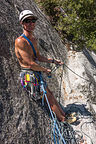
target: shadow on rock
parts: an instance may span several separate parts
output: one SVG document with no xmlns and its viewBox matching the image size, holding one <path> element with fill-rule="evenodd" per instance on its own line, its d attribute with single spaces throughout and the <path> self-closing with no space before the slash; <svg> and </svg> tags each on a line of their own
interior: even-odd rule
<svg viewBox="0 0 96 144">
<path fill-rule="evenodd" d="M 75 112 L 76 113 L 77 121 L 72 124 L 74 125 L 79 125 L 80 123 L 79 119 L 81 118 L 85 118 L 88 119 L 86 118 L 91 117 L 91 113 L 86 109 L 86 105 L 82 104 L 78 104 L 74 103 L 73 104 L 69 104 L 65 107 L 64 107 L 61 105 L 62 108 L 66 114 L 69 114 Z"/>
</svg>

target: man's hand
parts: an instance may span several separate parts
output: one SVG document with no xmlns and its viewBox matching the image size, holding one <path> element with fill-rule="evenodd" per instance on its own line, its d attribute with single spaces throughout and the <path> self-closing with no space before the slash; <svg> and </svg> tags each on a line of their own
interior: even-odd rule
<svg viewBox="0 0 96 144">
<path fill-rule="evenodd" d="M 62 62 L 59 60 L 54 59 L 54 63 L 59 65 L 63 65 L 65 63 L 63 62 Z"/>
<path fill-rule="evenodd" d="M 49 78 L 51 75 L 51 70 L 50 69 L 46 69 L 45 73 L 46 73 Z"/>
<path fill-rule="evenodd" d="M 48 74 L 52 72 L 51 71 L 50 69 L 46 69 L 46 71 L 44 71 Z"/>
<path fill-rule="evenodd" d="M 51 70 L 49 69 L 47 69 L 47 73 L 46 71 L 48 78 L 51 78 Z"/>
</svg>

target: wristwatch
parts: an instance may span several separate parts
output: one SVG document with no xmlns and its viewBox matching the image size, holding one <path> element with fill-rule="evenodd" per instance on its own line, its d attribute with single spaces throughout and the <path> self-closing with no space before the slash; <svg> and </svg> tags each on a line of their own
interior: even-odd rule
<svg viewBox="0 0 96 144">
<path fill-rule="evenodd" d="M 54 63 L 54 59 L 52 59 L 52 63 Z"/>
</svg>

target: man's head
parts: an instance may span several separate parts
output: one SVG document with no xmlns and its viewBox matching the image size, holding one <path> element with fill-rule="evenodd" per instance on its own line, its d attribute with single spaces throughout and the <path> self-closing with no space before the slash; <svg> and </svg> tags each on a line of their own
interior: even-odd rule
<svg viewBox="0 0 96 144">
<path fill-rule="evenodd" d="M 24 10 L 20 13 L 19 17 L 19 21 L 22 22 L 29 17 L 31 17 L 35 19 L 35 20 L 39 19 L 33 14 L 33 12 L 29 10 Z"/>
<path fill-rule="evenodd" d="M 29 10 L 25 10 L 21 12 L 19 16 L 20 25 L 21 23 L 23 27 L 23 28 L 28 31 L 33 31 L 35 27 L 35 22 L 36 22 L 38 18 L 34 15 L 32 11 Z"/>
</svg>

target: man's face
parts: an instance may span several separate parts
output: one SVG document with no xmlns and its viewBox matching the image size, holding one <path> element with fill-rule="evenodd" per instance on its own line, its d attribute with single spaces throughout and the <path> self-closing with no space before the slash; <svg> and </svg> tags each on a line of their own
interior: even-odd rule
<svg viewBox="0 0 96 144">
<path fill-rule="evenodd" d="M 34 30 L 36 21 L 37 19 L 33 17 L 29 17 L 25 19 L 22 23 L 24 29 L 30 32 L 32 32 Z"/>
</svg>

